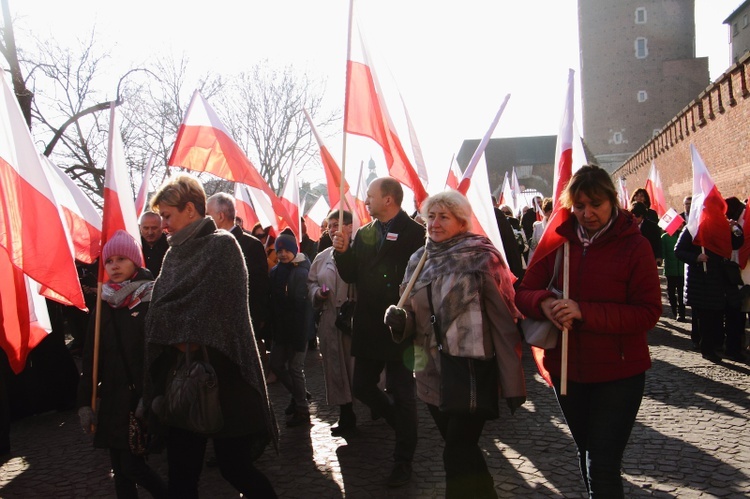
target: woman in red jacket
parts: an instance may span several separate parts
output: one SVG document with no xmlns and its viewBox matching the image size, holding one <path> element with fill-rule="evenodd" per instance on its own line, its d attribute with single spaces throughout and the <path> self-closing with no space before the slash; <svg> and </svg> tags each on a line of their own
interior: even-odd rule
<svg viewBox="0 0 750 499">
<path fill-rule="evenodd" d="M 552 376 L 559 403 L 578 448 L 581 472 L 591 497 L 624 497 L 620 472 L 622 456 L 637 414 L 644 391 L 646 371 L 651 365 L 646 335 L 661 316 L 661 296 L 659 279 L 650 244 L 641 234 L 631 215 L 620 209 L 615 188 L 607 172 L 595 166 L 583 166 L 572 178 L 561 197 L 562 208 L 573 214 L 549 236 L 569 241 L 569 299 L 560 299 L 547 289 L 554 272 L 556 251 L 532 263 L 526 273 L 516 295 L 516 303 L 521 312 L 536 319 L 549 319 L 560 328 L 567 326 L 569 330 L 568 384 L 567 395 L 560 395 L 561 346 L 544 351 L 543 364 Z M 561 270 L 555 287 L 562 289 L 563 275 Z"/>
</svg>

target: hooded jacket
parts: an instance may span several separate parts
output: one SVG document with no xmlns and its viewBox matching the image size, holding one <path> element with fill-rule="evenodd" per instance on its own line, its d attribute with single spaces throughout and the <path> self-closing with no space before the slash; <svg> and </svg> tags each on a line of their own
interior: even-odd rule
<svg viewBox="0 0 750 499">
<path fill-rule="evenodd" d="M 655 326 L 661 314 L 661 294 L 659 278 L 650 244 L 641 234 L 632 217 L 620 210 L 612 226 L 585 250 L 576 233 L 577 220 L 573 216 L 556 230 L 570 242 L 570 299 L 579 304 L 582 320 L 575 320 L 569 335 L 568 377 L 572 381 L 586 383 L 603 382 L 626 378 L 646 371 L 651 365 L 646 333 Z M 541 309 L 541 301 L 554 295 L 546 289 L 553 275 L 556 252 L 551 253 L 528 269 L 516 295 L 516 303 L 520 311 L 526 315 L 538 319 L 545 319 Z M 544 367 L 554 376 L 560 376 L 561 358 L 561 342 L 555 347 L 544 352 Z M 563 276 L 561 271 L 555 286 L 562 290 Z"/>
</svg>

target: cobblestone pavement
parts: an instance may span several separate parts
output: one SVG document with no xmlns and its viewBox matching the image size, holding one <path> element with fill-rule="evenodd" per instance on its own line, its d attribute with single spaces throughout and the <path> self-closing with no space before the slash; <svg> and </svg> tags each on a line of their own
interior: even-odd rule
<svg viewBox="0 0 750 499">
<path fill-rule="evenodd" d="M 692 349 L 688 324 L 663 318 L 650 336 L 653 366 L 647 375 L 645 396 L 624 459 L 625 497 L 693 498 L 698 497 L 747 497 L 750 490 L 750 365 L 726 361 L 720 365 L 708 362 Z M 360 431 L 347 439 L 330 436 L 330 427 L 336 423 L 338 407 L 325 406 L 321 364 L 317 350 L 308 354 L 307 369 L 308 388 L 312 395 L 312 426 L 289 429 L 283 425 L 288 396 L 280 383 L 269 385 L 281 427 L 280 453 L 268 449 L 256 464 L 270 478 L 281 498 L 429 498 L 445 496 L 441 439 L 423 403 L 419 405 L 419 439 L 411 484 L 398 489 L 389 489 L 383 484 L 392 466 L 393 433 L 382 420 L 372 421 L 365 407 L 355 405 Z M 583 484 L 579 476 L 575 447 L 565 425 L 553 394 L 537 374 L 527 350 L 525 360 L 529 400 L 512 418 L 504 407 L 502 419 L 487 423 L 481 442 L 500 497 L 585 497 Z M 56 497 L 60 498 L 115 497 L 107 452 L 92 448 L 89 438 L 80 431 L 75 410 L 37 415 L 13 423 L 11 436 L 12 454 L 0 461 L 0 497 L 7 498 Z M 204 468 L 200 485 L 201 497 L 235 497 L 239 495 L 222 479 L 217 468 Z M 164 454 L 150 457 L 150 464 L 163 475 L 167 474 Z"/>
</svg>

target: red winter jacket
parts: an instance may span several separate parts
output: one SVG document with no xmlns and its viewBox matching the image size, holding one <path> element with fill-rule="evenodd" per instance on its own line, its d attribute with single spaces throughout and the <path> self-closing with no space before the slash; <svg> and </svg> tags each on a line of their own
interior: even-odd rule
<svg viewBox="0 0 750 499">
<path fill-rule="evenodd" d="M 626 378 L 646 371 L 651 365 L 646 334 L 657 322 L 661 314 L 661 293 L 658 273 L 649 242 L 641 234 L 630 215 L 620 211 L 613 225 L 593 242 L 586 251 L 575 233 L 574 216 L 556 230 L 570 242 L 570 296 L 580 307 L 582 320 L 576 320 L 569 335 L 568 377 L 572 381 L 585 383 L 602 382 Z M 531 318 L 543 319 L 540 303 L 553 294 L 546 289 L 553 274 L 556 253 L 552 252 L 544 260 L 537 262 L 527 270 L 516 295 L 516 303 L 520 311 Z M 558 341 L 558 347 L 544 351 L 544 366 L 554 376 L 560 376 L 561 345 Z M 556 288 L 562 289 L 562 266 Z"/>
</svg>

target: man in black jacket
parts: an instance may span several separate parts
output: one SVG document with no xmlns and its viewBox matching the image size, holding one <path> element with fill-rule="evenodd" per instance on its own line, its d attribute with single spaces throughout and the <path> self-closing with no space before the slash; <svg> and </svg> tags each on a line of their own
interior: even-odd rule
<svg viewBox="0 0 750 499">
<path fill-rule="evenodd" d="M 334 257 L 339 274 L 344 281 L 357 284 L 357 303 L 353 320 L 352 353 L 356 360 L 353 376 L 353 394 L 371 409 L 374 415 L 383 417 L 395 429 L 396 444 L 394 452 L 395 465 L 387 483 L 391 488 L 407 484 L 411 477 L 412 461 L 417 441 L 417 417 L 413 366 L 414 356 L 409 339 L 397 344 L 392 340 L 389 328 L 384 323 L 384 314 L 387 307 L 399 301 L 399 290 L 410 256 L 425 243 L 425 228 L 413 220 L 401 208 L 403 193 L 401 185 L 391 177 L 376 178 L 369 186 L 365 203 L 374 221 L 359 229 L 350 248 L 348 239 L 340 231 L 333 234 Z M 386 393 L 377 387 L 383 368 L 386 372 Z"/>
<path fill-rule="evenodd" d="M 642 234 L 649 242 L 653 251 L 657 265 L 661 266 L 663 259 L 661 241 L 661 230 L 658 225 L 647 218 L 648 209 L 644 203 L 640 202 L 634 202 L 631 207 L 631 211 L 636 223 L 639 227 Z"/>
<path fill-rule="evenodd" d="M 156 213 L 149 211 L 145 211 L 141 216 L 139 220 L 139 229 L 141 237 L 141 244 L 145 265 L 151 272 L 155 280 L 160 272 L 164 256 L 168 248 L 169 248 L 166 235 L 163 231 L 161 217 Z"/>
<path fill-rule="evenodd" d="M 270 283 L 265 249 L 260 240 L 245 231 L 234 223 L 235 217 L 235 202 L 233 197 L 226 193 L 221 192 L 213 195 L 207 199 L 206 213 L 213 218 L 218 228 L 229 231 L 237 240 L 245 260 L 248 272 L 248 285 L 249 289 L 248 302 L 252 322 L 256 337 L 259 342 L 259 349 L 262 348 L 262 338 L 258 337 L 266 322 L 269 308 L 268 299 L 270 287 Z"/>
</svg>

